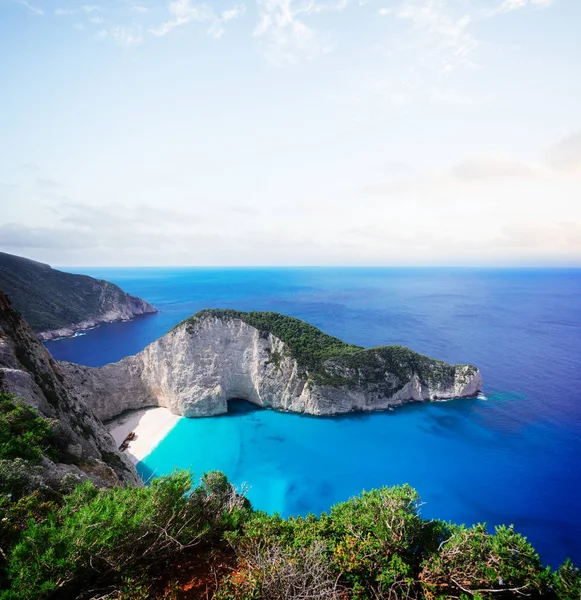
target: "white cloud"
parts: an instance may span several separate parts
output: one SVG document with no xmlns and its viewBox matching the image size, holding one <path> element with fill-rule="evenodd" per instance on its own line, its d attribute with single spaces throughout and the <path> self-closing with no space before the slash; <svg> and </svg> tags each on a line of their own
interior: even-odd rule
<svg viewBox="0 0 581 600">
<path fill-rule="evenodd" d="M 240 5 L 223 11 L 219 17 L 215 17 L 211 26 L 208 30 L 208 34 L 218 39 L 218 38 L 222 37 L 225 32 L 225 24 L 234 19 L 236 19 L 243 15 L 245 11 L 245 5 Z"/>
<path fill-rule="evenodd" d="M 348 4 L 348 0 L 340 0 L 336 2 L 318 2 L 314 0 L 299 1 L 295 0 L 258 0 L 260 11 L 260 20 L 253 33 L 254 37 L 262 39 L 264 43 L 265 55 L 272 63 L 295 63 L 301 58 L 309 59 L 319 54 L 329 51 L 331 46 L 327 37 L 306 24 L 305 20 L 311 15 L 327 11 L 342 11 Z"/>
<path fill-rule="evenodd" d="M 96 37 L 100 39 L 111 38 L 119 45 L 127 48 L 136 46 L 141 43 L 143 38 L 141 28 L 137 26 L 128 27 L 117 26 L 107 29 L 102 29 L 97 33 Z"/>
<path fill-rule="evenodd" d="M 191 3 L 191 0 L 175 0 L 169 3 L 170 20 L 165 21 L 159 28 L 150 29 L 150 33 L 156 36 L 164 36 L 176 27 L 195 21 L 200 22 L 211 21 L 214 17 L 213 13 L 207 6 L 203 4 L 196 5 Z"/>
<path fill-rule="evenodd" d="M 213 37 L 220 38 L 225 32 L 225 24 L 230 21 L 239 17 L 245 13 L 245 6 L 241 4 L 225 10 L 218 15 L 207 4 L 194 4 L 189 0 L 173 0 L 169 5 L 170 19 L 167 20 L 158 27 L 149 29 L 149 33 L 159 37 L 166 35 L 176 27 L 185 25 L 191 22 L 211 23 L 206 32 Z"/>
<path fill-rule="evenodd" d="M 478 0 L 401 0 L 393 6 L 380 8 L 377 13 L 383 17 L 390 17 L 408 21 L 412 26 L 412 46 L 418 56 L 425 60 L 437 63 L 437 68 L 445 75 L 462 68 L 471 68 L 476 66 L 472 56 L 481 44 L 473 32 L 474 25 L 480 21 L 505 13 L 529 7 L 541 9 L 550 7 L 554 0 L 487 0 L 483 3 Z"/>
<path fill-rule="evenodd" d="M 77 8 L 72 9 L 68 8 L 67 9 L 59 8 L 55 9 L 54 14 L 58 16 L 68 16 L 82 13 L 89 14 L 100 11 L 99 7 L 95 5 L 84 5 Z"/>
<path fill-rule="evenodd" d="M 499 6 L 492 10 L 495 12 L 508 12 L 513 10 L 517 10 L 529 6 L 540 8 L 547 8 L 553 4 L 555 0 L 504 0 Z"/>
<path fill-rule="evenodd" d="M 150 9 L 146 7 L 138 5 L 137 5 L 130 7 L 130 11 L 137 14 L 144 14 L 149 13 Z"/>
<path fill-rule="evenodd" d="M 240 5 L 227 10 L 224 10 L 221 14 L 221 18 L 224 22 L 228 22 L 228 21 L 239 17 L 244 14 L 245 10 L 245 5 Z"/>
<path fill-rule="evenodd" d="M 559 171 L 574 175 L 581 175 L 581 131 L 562 137 L 549 147 L 547 154 L 547 161 L 550 166 Z"/>
<path fill-rule="evenodd" d="M 383 16 L 390 16 L 403 20 L 409 21 L 417 35 L 415 43 L 418 52 L 426 52 L 426 57 L 431 53 L 437 52 L 436 57 L 440 63 L 439 68 L 443 73 L 449 73 L 460 67 L 473 66 L 471 55 L 479 44 L 469 30 L 473 20 L 472 15 L 466 11 L 465 5 L 457 6 L 452 2 L 444 0 L 404 0 L 396 8 L 382 9 L 378 12 Z"/>
<path fill-rule="evenodd" d="M 17 0 L 17 3 L 23 6 L 28 9 L 28 11 L 37 16 L 44 16 L 45 14 L 44 10 L 40 8 L 34 6 L 25 0 Z"/>
<path fill-rule="evenodd" d="M 497 178 L 531 177 L 538 173 L 538 168 L 516 160 L 501 156 L 485 156 L 470 158 L 462 161 L 450 169 L 450 174 L 457 180 L 466 182 Z"/>
</svg>

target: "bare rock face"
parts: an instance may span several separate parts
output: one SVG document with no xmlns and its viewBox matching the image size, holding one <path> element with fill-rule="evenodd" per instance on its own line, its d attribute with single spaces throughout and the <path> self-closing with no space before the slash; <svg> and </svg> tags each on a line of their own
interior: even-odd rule
<svg viewBox="0 0 581 600">
<path fill-rule="evenodd" d="M 0 391 L 15 394 L 34 407 L 41 416 L 55 420 L 63 463 L 56 464 L 44 456 L 41 466 L 34 467 L 30 474 L 46 482 L 53 482 L 66 476 L 76 479 L 90 478 L 98 485 L 106 487 L 121 484 L 141 485 L 141 480 L 129 460 L 117 450 L 115 443 L 103 425 L 81 401 L 63 372 L 15 309 L 5 294 L 0 289 Z M 19 468 L 15 461 L 14 468 Z"/>
<path fill-rule="evenodd" d="M 297 357 L 296 339 L 288 344 L 270 331 L 248 323 L 247 315 L 273 313 L 229 313 L 234 311 L 203 311 L 150 345 L 138 354 L 100 368 L 93 368 L 67 363 L 59 363 L 87 405 L 102 419 L 111 418 L 126 410 L 152 406 L 163 406 L 175 413 L 188 417 L 217 415 L 228 412 L 228 399 L 241 398 L 263 407 L 314 415 L 332 415 L 357 411 L 381 410 L 413 401 L 424 401 L 473 396 L 482 388 L 482 378 L 477 368 L 471 365 L 452 365 L 424 357 L 404 348 L 391 346 L 366 350 L 345 344 L 296 319 L 278 316 L 314 330 L 324 343 L 343 344 L 350 352 L 331 356 L 312 364 L 306 364 L 304 357 Z"/>
</svg>

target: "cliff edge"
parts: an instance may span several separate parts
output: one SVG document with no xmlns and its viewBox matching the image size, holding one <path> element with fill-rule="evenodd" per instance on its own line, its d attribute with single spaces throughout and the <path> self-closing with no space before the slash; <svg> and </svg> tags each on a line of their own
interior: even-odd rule
<svg viewBox="0 0 581 600">
<path fill-rule="evenodd" d="M 482 380 L 479 370 L 474 365 L 453 365 L 426 357 L 401 346 L 387 346 L 367 349 L 345 343 L 298 319 L 274 313 L 210 310 L 200 312 L 186 320 L 138 354 L 99 368 L 93 368 L 62 362 L 61 367 L 87 405 L 102 419 L 111 418 L 126 410 L 159 405 L 186 417 L 217 415 L 228 412 L 228 399 L 241 398 L 263 407 L 314 415 L 333 415 L 358 411 L 380 410 L 414 401 L 427 401 L 473 396 L 481 390 Z"/>
<path fill-rule="evenodd" d="M 101 487 L 109 487 L 122 484 L 141 485 L 141 481 L 129 459 L 118 451 L 113 439 L 103 425 L 82 402 L 60 368 L 15 309 L 5 294 L 0 289 L 0 392 L 13 395 L 35 409 L 38 414 L 52 423 L 52 440 L 55 447 L 52 455 L 44 454 L 40 464 L 32 466 L 22 462 L 0 460 L 1 479 L 8 473 L 32 490 L 42 486 L 59 490 L 64 479 L 78 481 L 89 478 Z"/>
<path fill-rule="evenodd" d="M 144 300 L 128 294 L 112 283 L 87 276 L 68 273 L 53 269 L 48 265 L 10 254 L 0 252 L 0 287 L 8 294 L 17 310 L 22 314 L 39 339 L 48 340 L 60 337 L 72 337 L 76 331 L 90 328 L 105 323 L 132 319 L 134 316 L 158 312 L 156 308 Z"/>
</svg>

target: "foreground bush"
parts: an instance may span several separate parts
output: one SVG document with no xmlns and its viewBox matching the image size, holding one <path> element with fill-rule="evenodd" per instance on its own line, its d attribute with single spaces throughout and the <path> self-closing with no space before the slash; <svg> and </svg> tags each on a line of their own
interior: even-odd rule
<svg viewBox="0 0 581 600">
<path fill-rule="evenodd" d="M 469 528 L 438 521 L 422 519 L 419 514 L 420 501 L 416 491 L 407 485 L 364 492 L 358 497 L 332 507 L 329 516 L 284 519 L 258 512 L 251 515 L 241 529 L 226 535 L 239 557 L 239 568 L 222 584 L 217 596 L 218 600 L 328 600 L 429 599 L 556 598 L 564 600 L 579 600 L 581 596 L 581 575 L 569 561 L 555 572 L 543 567 L 533 547 L 510 527 L 498 527 L 494 534 L 488 533 L 484 524 Z"/>
<path fill-rule="evenodd" d="M 410 486 L 376 489 L 334 506 L 328 514 L 285 519 L 253 510 L 221 473 L 206 474 L 199 485 L 192 488 L 193 477 L 185 471 L 153 480 L 149 487 L 100 490 L 85 482 L 68 495 L 51 502 L 38 493 L 18 499 L 0 495 L 0 554 L 5 558 L 7 578 L 0 577 L 0 600 L 97 599 L 144 600 L 158 598 L 172 600 L 184 597 L 172 565 L 195 569 L 209 565 L 217 553 L 227 564 L 219 573 L 206 568 L 211 590 L 193 598 L 223 600 L 358 600 L 547 598 L 557 600 L 581 600 L 581 573 L 568 560 L 556 572 L 543 567 L 533 547 L 510 527 L 500 527 L 490 534 L 482 524 L 469 528 L 420 517 L 420 498 Z"/>
<path fill-rule="evenodd" d="M 99 490 L 89 483 L 80 484 L 57 510 L 53 511 L 41 523 L 31 523 L 12 551 L 8 571 L 12 588 L 3 598 L 26 599 L 47 597 L 58 592 L 63 597 L 83 587 L 91 586 L 98 589 L 118 576 L 130 573 L 138 565 L 167 560 L 176 554 L 203 542 L 208 543 L 219 538 L 226 529 L 237 526 L 246 501 L 240 497 L 222 474 L 210 472 L 190 494 L 193 483 L 189 473 L 182 472 L 154 480 L 148 488 L 116 488 L 105 491 Z"/>
</svg>

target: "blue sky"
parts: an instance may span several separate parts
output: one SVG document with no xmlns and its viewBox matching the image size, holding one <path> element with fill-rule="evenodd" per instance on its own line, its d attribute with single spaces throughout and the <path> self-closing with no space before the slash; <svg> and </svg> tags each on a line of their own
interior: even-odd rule
<svg viewBox="0 0 581 600">
<path fill-rule="evenodd" d="M 216 2 L 113 0 L 91 3 L 51 0 L 0 0 L 0 250 L 63 265 L 581 265 L 581 3 L 577 0 L 273 0 Z"/>
</svg>

